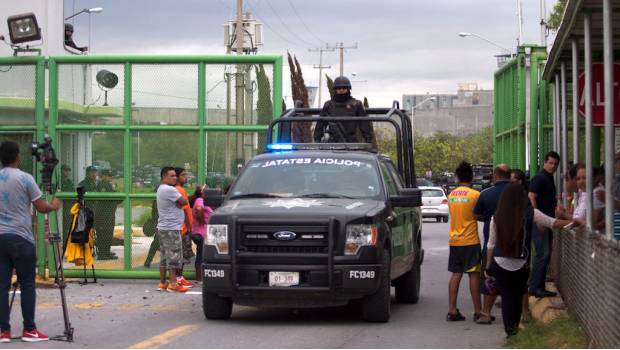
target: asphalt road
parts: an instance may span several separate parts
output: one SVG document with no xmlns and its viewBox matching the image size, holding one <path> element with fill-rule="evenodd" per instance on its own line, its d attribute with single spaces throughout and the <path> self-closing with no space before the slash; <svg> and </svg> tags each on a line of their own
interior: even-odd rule
<svg viewBox="0 0 620 350">
<path fill-rule="evenodd" d="M 203 316 L 200 291 L 184 295 L 156 292 L 154 281 L 132 280 L 104 280 L 100 283 L 83 286 L 72 283 L 66 289 L 72 325 L 75 329 L 73 343 L 54 341 L 32 344 L 15 339 L 9 344 L 2 344 L 3 348 L 258 348 L 501 348 L 504 337 L 499 309 L 492 312 L 499 318 L 494 325 L 477 325 L 472 320 L 473 310 L 465 277 L 461 284 L 458 307 L 467 318 L 464 322 L 446 322 L 448 273 L 447 268 L 448 251 L 447 240 L 448 224 L 427 222 L 423 226 L 423 244 L 426 254 L 422 270 L 421 300 L 415 305 L 403 305 L 393 302 L 391 320 L 386 324 L 366 323 L 359 319 L 359 313 L 352 307 L 295 310 L 263 309 L 235 306 L 231 321 L 209 321 Z M 64 328 L 59 293 L 57 289 L 38 289 L 36 322 L 39 329 L 51 335 L 61 334 Z M 13 337 L 21 332 L 21 318 L 18 294 L 12 316 Z"/>
</svg>

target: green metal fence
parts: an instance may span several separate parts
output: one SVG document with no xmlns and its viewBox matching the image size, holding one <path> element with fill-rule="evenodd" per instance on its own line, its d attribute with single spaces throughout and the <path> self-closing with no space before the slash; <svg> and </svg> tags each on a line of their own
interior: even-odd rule
<svg viewBox="0 0 620 350">
<path fill-rule="evenodd" d="M 495 72 L 494 77 L 494 149 L 493 154 L 494 164 L 506 163 L 512 167 L 524 170 L 529 169 L 531 173 L 537 172 L 539 155 L 545 148 L 546 143 L 544 141 L 547 134 L 546 122 L 540 123 L 540 116 L 547 117 L 546 106 L 546 84 L 539 84 L 540 76 L 546 57 L 546 48 L 530 45 L 519 46 L 516 56 Z"/>
<path fill-rule="evenodd" d="M 41 56 L 13 57 L 0 57 L 0 142 L 7 140 L 17 142 L 22 150 L 26 150 L 23 154 L 21 169 L 32 174 L 39 183 L 40 181 L 40 168 L 28 155 L 30 144 L 36 140 L 42 140 L 45 132 L 45 59 Z M 44 242 L 44 225 L 43 216 L 38 216 L 36 228 L 37 241 Z M 45 253 L 45 244 L 37 244 L 37 251 L 40 271 L 44 271 Z"/>
<path fill-rule="evenodd" d="M 197 184 L 224 187 L 230 182 L 244 162 L 263 149 L 265 131 L 270 120 L 282 113 L 282 56 L 69 56 L 0 58 L 0 103 L 0 140 L 17 140 L 25 150 L 30 142 L 41 139 L 46 131 L 51 135 L 60 162 L 55 173 L 55 181 L 60 186 L 59 198 L 63 199 L 63 209 L 49 218 L 53 229 L 59 222 L 62 232 L 68 232 L 70 216 L 69 209 L 76 199 L 75 187 L 81 184 L 86 190 L 86 205 L 95 211 L 95 268 L 98 277 L 155 278 L 158 274 L 158 246 L 149 223 L 156 219 L 153 204 L 161 166 L 185 167 L 190 178 L 186 190 L 190 195 Z M 46 261 L 54 257 L 46 255 L 42 219 L 38 218 L 38 273 L 44 274 Z M 82 276 L 82 268 L 66 261 L 67 276 Z M 45 107 L 45 66 L 47 62 L 49 79 L 48 116 Z M 40 177 L 31 162 L 25 162 L 24 169 Z M 108 84 L 115 75 L 117 84 Z M 187 267 L 193 271 L 193 262 Z"/>
</svg>

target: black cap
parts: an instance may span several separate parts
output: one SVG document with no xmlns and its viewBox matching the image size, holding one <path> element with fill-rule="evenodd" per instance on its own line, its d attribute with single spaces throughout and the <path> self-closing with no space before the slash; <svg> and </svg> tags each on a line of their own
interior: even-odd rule
<svg viewBox="0 0 620 350">
<path fill-rule="evenodd" d="M 98 169 L 94 166 L 88 166 L 86 169 L 86 173 L 97 172 L 98 172 Z"/>
</svg>

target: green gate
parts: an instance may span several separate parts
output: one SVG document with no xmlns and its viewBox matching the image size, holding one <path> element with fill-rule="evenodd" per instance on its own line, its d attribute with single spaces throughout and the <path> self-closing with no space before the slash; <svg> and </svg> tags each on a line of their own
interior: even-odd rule
<svg viewBox="0 0 620 350">
<path fill-rule="evenodd" d="M 147 222 L 154 217 L 153 204 L 161 166 L 185 167 L 189 172 L 188 194 L 193 194 L 196 185 L 205 183 L 211 187 L 226 187 L 249 158 L 262 151 L 267 124 L 282 112 L 282 57 L 262 55 L 234 56 L 69 56 L 0 58 L 0 138 L 18 141 L 23 154 L 28 152 L 30 142 L 42 139 L 46 130 L 52 137 L 59 163 L 54 178 L 61 188 L 57 196 L 63 200 L 63 209 L 50 217 L 52 230 L 58 223 L 65 234 L 69 226 L 69 209 L 76 199 L 75 187 L 81 184 L 86 188 L 86 205 L 94 210 L 97 234 L 95 267 L 97 276 L 105 278 L 155 278 L 159 275 L 157 245 Z M 44 274 L 47 259 L 54 259 L 50 252 L 47 257 L 42 215 L 38 215 L 38 274 Z M 66 276 L 82 277 L 82 268 L 66 261 Z M 23 167 L 40 181 L 39 173 L 31 161 L 25 161 Z M 45 76 L 47 62 L 49 78 L 48 114 L 46 117 Z"/>
</svg>

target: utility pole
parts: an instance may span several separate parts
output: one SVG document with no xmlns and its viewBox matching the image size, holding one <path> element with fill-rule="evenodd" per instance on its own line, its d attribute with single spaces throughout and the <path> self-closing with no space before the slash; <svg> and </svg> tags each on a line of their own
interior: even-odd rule
<svg viewBox="0 0 620 350">
<path fill-rule="evenodd" d="M 245 124 L 244 119 L 244 91 L 245 85 L 243 67 L 242 65 L 237 65 L 236 69 L 235 80 L 236 94 L 235 92 L 236 112 L 236 124 L 239 125 Z M 235 37 L 236 43 L 236 55 L 244 55 L 243 45 L 244 43 L 243 22 L 243 0 L 237 0 Z M 238 164 L 244 156 L 243 148 L 244 144 L 244 135 L 238 133 L 236 139 L 236 163 L 235 165 L 238 169 Z"/>
<path fill-rule="evenodd" d="M 346 46 L 341 42 L 334 45 L 336 46 L 331 47 L 327 45 L 326 44 L 326 48 L 333 49 L 339 49 L 340 51 L 340 76 L 343 76 L 344 74 L 343 64 L 344 60 L 344 49 L 357 49 L 358 47 L 357 43 L 354 44 L 356 45 L 350 46 Z"/>
<path fill-rule="evenodd" d="M 325 47 L 313 48 L 307 50 L 310 52 L 319 52 L 319 65 L 314 65 L 314 69 L 319 69 L 318 95 L 318 108 L 322 108 L 321 103 L 322 83 L 322 72 L 324 68 L 331 68 L 330 64 L 327 66 L 323 66 L 323 59 L 322 61 L 323 52 L 332 52 L 336 49 L 330 48 L 326 45 Z"/>
</svg>

